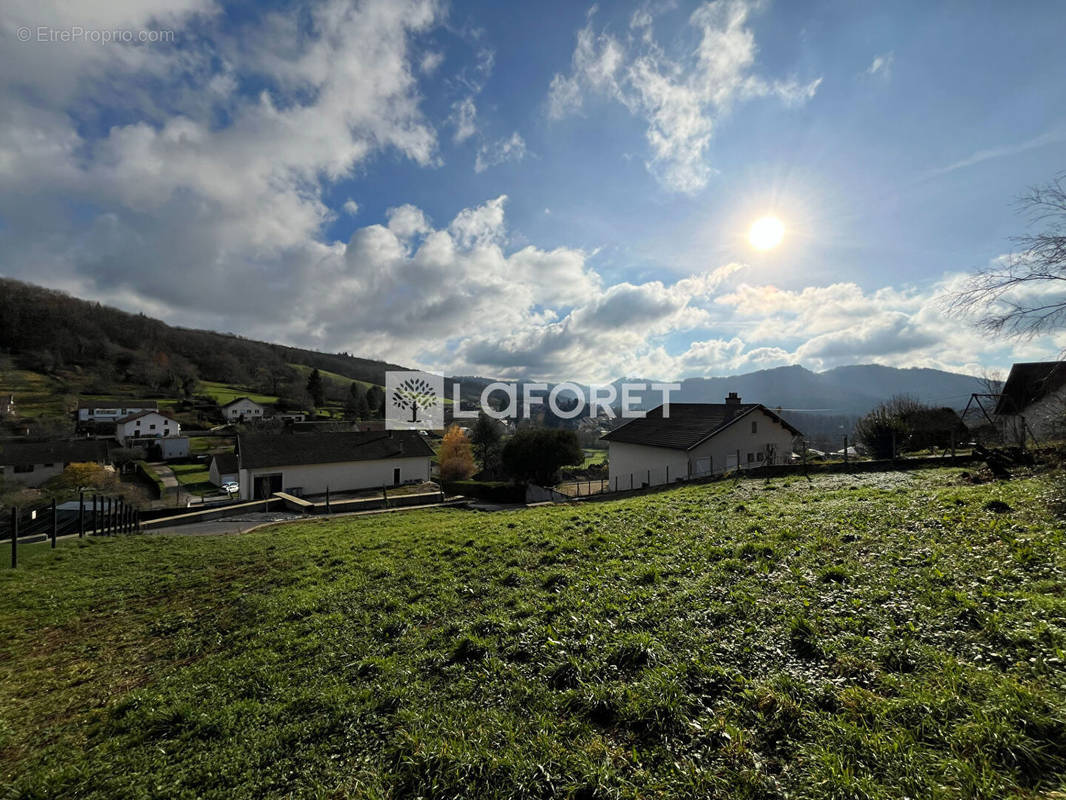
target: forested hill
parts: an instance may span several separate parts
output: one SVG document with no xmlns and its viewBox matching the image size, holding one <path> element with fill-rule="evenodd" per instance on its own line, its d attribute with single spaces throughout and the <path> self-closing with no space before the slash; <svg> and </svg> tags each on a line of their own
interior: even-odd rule
<svg viewBox="0 0 1066 800">
<path fill-rule="evenodd" d="M 141 314 L 133 314 L 96 303 L 74 298 L 64 293 L 0 277 L 0 353 L 7 353 L 23 368 L 47 373 L 75 369 L 94 377 L 103 392 L 109 383 L 133 383 L 158 391 L 186 393 L 198 379 L 248 386 L 277 384 L 292 374 L 291 364 L 304 365 L 369 383 L 383 384 L 385 370 L 399 367 L 382 362 L 343 354 L 331 354 L 261 342 L 215 332 L 174 327 Z"/>
</svg>

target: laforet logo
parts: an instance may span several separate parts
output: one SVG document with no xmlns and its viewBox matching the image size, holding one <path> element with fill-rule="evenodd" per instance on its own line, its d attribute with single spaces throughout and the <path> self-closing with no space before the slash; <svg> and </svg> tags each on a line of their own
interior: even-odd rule
<svg viewBox="0 0 1066 800">
<path fill-rule="evenodd" d="M 386 376 L 387 410 L 386 427 L 390 429 L 443 429 L 443 397 L 444 391 L 443 376 L 419 371 L 387 371 Z"/>
</svg>

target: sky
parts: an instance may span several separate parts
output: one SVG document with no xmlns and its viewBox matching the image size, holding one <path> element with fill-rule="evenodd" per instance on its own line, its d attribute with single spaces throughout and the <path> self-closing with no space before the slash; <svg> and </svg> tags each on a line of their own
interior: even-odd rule
<svg viewBox="0 0 1066 800">
<path fill-rule="evenodd" d="M 1019 342 L 990 339 L 943 311 L 943 300 L 970 273 L 1009 254 L 1012 236 L 1033 232 L 1016 198 L 1066 169 L 1066 54 L 1061 45 L 1066 6 L 1057 2 L 752 2 L 519 3 L 398 0 L 271 2 L 192 0 L 7 0 L 0 24 L 0 274 L 185 325 L 455 374 L 588 381 L 729 375 L 796 363 L 817 371 L 857 363 L 932 367 L 975 374 L 1059 355 L 1066 335 Z M 751 223 L 770 215 L 785 231 L 778 247 L 759 251 L 747 238 Z"/>
</svg>

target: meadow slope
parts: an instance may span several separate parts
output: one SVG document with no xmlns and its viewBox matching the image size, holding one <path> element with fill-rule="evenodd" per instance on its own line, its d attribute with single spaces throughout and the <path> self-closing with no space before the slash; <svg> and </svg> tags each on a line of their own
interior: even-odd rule
<svg viewBox="0 0 1066 800">
<path fill-rule="evenodd" d="M 533 798 L 778 797 L 819 798 L 1054 797 L 1066 787 L 1066 539 L 1045 477 L 974 486 L 960 469 L 917 473 L 754 480 L 689 487 L 627 500 L 489 514 L 442 510 L 283 525 L 236 537 L 129 537 L 24 548 L 19 569 L 0 573 L 0 777 L 9 795 L 23 797 L 214 797 Z"/>
</svg>

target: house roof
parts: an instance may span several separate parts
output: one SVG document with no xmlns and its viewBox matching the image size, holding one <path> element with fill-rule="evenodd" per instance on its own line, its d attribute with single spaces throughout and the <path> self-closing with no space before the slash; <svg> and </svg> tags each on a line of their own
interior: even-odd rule
<svg viewBox="0 0 1066 800">
<path fill-rule="evenodd" d="M 632 420 L 601 437 L 608 441 L 685 450 L 691 449 L 756 410 L 763 412 L 778 422 L 795 435 L 802 435 L 799 430 L 761 404 L 742 403 L 730 404 L 670 403 L 668 416 L 663 415 L 664 405 L 649 411 L 645 417 Z"/>
<path fill-rule="evenodd" d="M 1013 364 L 994 411 L 995 415 L 1014 415 L 1022 413 L 1028 406 L 1066 385 L 1066 362 L 1031 362 Z"/>
<path fill-rule="evenodd" d="M 108 462 L 108 447 L 106 442 L 101 440 L 76 440 L 70 441 L 25 442 L 0 442 L 0 465 L 85 462 Z"/>
<path fill-rule="evenodd" d="M 147 410 L 125 416 L 116 420 L 116 424 L 122 424 L 133 421 L 151 414 L 155 414 L 169 420 L 177 422 L 173 417 L 166 413 L 155 410 Z"/>
<path fill-rule="evenodd" d="M 220 475 L 236 473 L 238 470 L 238 459 L 236 453 L 226 453 L 224 454 L 217 454 L 213 457 L 213 461 Z"/>
<path fill-rule="evenodd" d="M 224 409 L 236 404 L 242 401 L 246 401 L 260 407 L 266 407 L 262 404 L 257 402 L 246 396 L 235 398 L 235 399 L 221 406 Z"/>
<path fill-rule="evenodd" d="M 261 433 L 239 435 L 238 442 L 239 461 L 241 469 L 281 466 L 348 462 L 397 458 L 432 457 L 435 452 L 417 431 L 378 431 L 367 432 Z"/>
<path fill-rule="evenodd" d="M 158 402 L 154 400 L 141 400 L 126 398 L 107 398 L 103 399 L 86 400 L 78 402 L 78 408 L 92 410 L 100 408 L 127 408 L 150 409 L 154 410 L 158 408 Z"/>
</svg>

